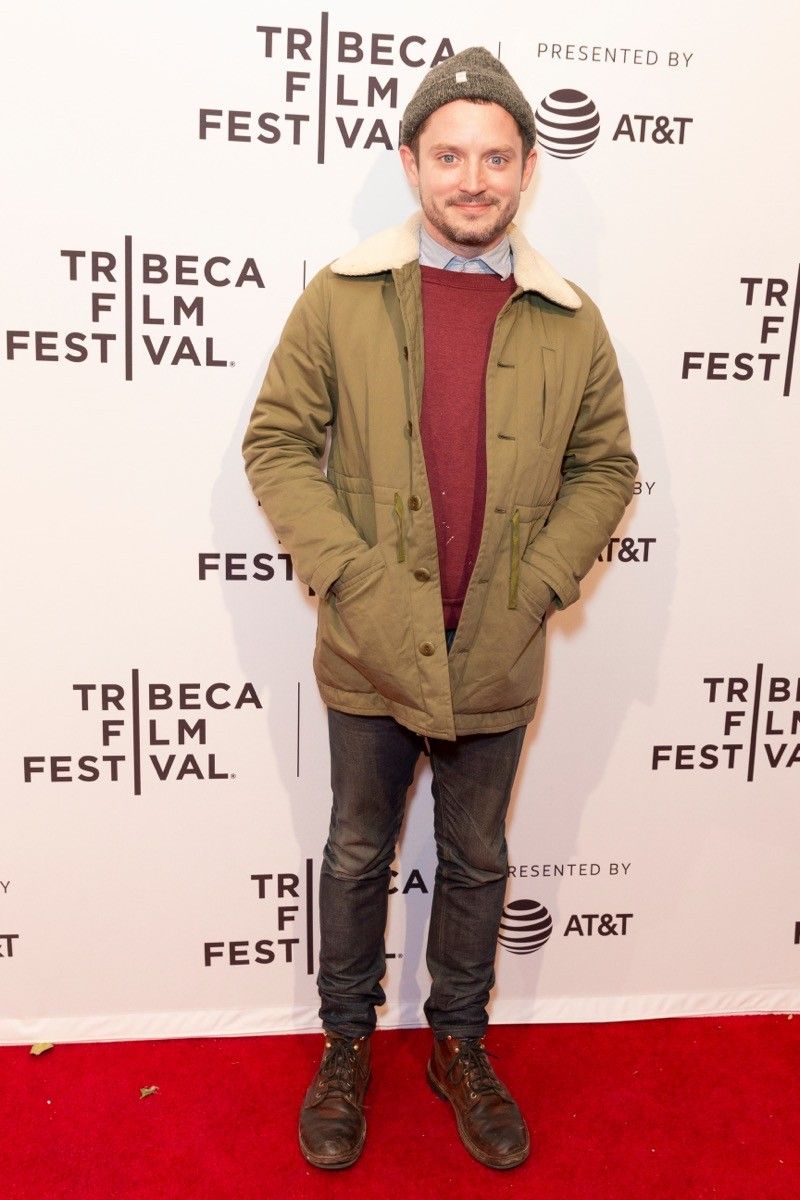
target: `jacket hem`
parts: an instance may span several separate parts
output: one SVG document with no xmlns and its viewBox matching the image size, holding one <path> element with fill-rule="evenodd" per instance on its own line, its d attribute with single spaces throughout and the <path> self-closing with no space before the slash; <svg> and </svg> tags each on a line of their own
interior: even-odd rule
<svg viewBox="0 0 800 1200">
<path fill-rule="evenodd" d="M 520 707 L 490 714 L 455 714 L 454 727 L 444 728 L 431 719 L 430 715 L 402 706 L 395 706 L 376 693 L 351 693 L 332 687 L 317 680 L 322 701 L 330 708 L 350 714 L 373 717 L 390 716 L 400 724 L 421 736 L 453 741 L 456 737 L 482 733 L 500 733 L 530 723 L 535 714 L 538 698 Z"/>
<path fill-rule="evenodd" d="M 525 705 L 517 708 L 491 714 L 462 714 L 455 716 L 456 736 L 462 736 L 481 733 L 501 733 L 530 723 L 534 718 L 538 702 L 538 698 Z"/>
</svg>

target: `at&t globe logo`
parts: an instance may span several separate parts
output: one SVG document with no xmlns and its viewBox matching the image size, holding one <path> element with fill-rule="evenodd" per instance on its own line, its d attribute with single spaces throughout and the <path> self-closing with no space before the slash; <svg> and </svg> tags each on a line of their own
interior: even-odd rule
<svg viewBox="0 0 800 1200">
<path fill-rule="evenodd" d="M 579 157 L 588 151 L 596 142 L 600 131 L 600 117 L 594 102 L 583 92 L 571 89 L 560 89 L 551 93 L 542 100 L 535 113 L 538 140 L 544 149 L 552 156 L 566 159 Z"/>
<path fill-rule="evenodd" d="M 506 949 L 515 954 L 530 954 L 542 947 L 547 941 L 552 933 L 553 923 L 550 913 L 539 901 L 528 899 L 519 899 L 507 903 L 503 911 L 498 938 L 499 943 Z"/>
</svg>

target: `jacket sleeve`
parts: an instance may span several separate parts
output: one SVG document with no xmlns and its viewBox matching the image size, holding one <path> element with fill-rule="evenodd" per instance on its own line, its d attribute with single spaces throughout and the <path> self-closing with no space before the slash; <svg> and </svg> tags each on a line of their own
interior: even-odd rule
<svg viewBox="0 0 800 1200">
<path fill-rule="evenodd" d="M 328 286 L 326 269 L 311 281 L 290 314 L 256 400 L 243 443 L 244 464 L 253 489 L 280 540 L 291 555 L 297 574 L 320 596 L 324 596 L 349 563 L 368 548 L 342 510 L 333 487 L 322 470 L 321 461 L 326 447 L 328 427 L 334 422 L 336 407 L 336 378 L 328 324 Z"/>
<path fill-rule="evenodd" d="M 589 570 L 612 535 L 632 495 L 638 464 L 632 452 L 621 379 L 614 350 L 599 312 L 593 305 L 596 321 L 591 364 L 585 388 L 562 462 L 562 481 L 547 523 L 526 548 L 522 558 L 554 592 L 556 607 L 565 608 L 578 598 L 580 581 Z"/>
</svg>

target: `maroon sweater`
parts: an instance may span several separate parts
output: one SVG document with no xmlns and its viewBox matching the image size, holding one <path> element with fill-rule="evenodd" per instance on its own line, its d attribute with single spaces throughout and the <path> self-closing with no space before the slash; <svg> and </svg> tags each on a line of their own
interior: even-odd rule
<svg viewBox="0 0 800 1200">
<path fill-rule="evenodd" d="M 496 316 L 516 287 L 513 275 L 505 281 L 494 275 L 467 274 L 423 266 L 421 270 L 425 369 L 420 429 L 436 529 L 445 629 L 456 628 L 481 540 L 486 494 L 486 370 Z"/>
</svg>

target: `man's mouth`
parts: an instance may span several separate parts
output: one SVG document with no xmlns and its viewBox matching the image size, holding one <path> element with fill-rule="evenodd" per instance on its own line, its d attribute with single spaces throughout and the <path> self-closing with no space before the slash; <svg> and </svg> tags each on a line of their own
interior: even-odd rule
<svg viewBox="0 0 800 1200">
<path fill-rule="evenodd" d="M 462 208 L 474 208 L 476 209 L 492 207 L 496 202 L 492 200 L 466 200 L 456 199 L 447 202 L 448 206 L 452 206 Z"/>
</svg>

